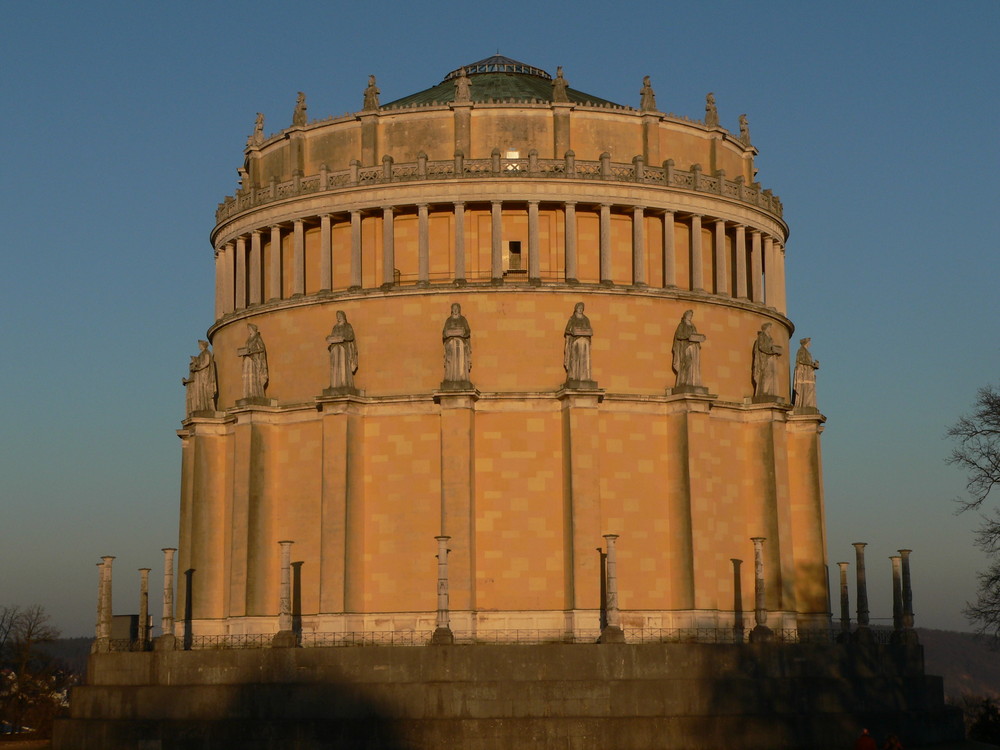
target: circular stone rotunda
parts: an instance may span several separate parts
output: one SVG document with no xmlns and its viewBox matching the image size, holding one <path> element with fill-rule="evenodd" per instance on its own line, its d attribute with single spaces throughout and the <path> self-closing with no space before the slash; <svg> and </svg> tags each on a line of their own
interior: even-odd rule
<svg viewBox="0 0 1000 750">
<path fill-rule="evenodd" d="M 101 627 L 86 686 L 74 692 L 73 718 L 58 726 L 57 747 L 344 747 L 581 748 L 842 747 L 858 730 L 858 714 L 895 729 L 922 710 L 921 738 L 954 736 L 954 715 L 943 709 L 911 637 L 891 646 L 832 643 L 818 412 L 807 341 L 800 349 L 785 307 L 786 226 L 780 199 L 759 183 L 747 118 L 732 132 L 722 125 L 711 93 L 699 120 L 660 111 L 648 76 L 633 108 L 573 89 L 564 77 L 498 55 L 453 71 L 434 87 L 383 105 L 374 75 L 352 115 L 311 120 L 301 93 L 289 126 L 267 135 L 262 114 L 247 142 L 236 192 L 218 205 L 214 230 L 215 318 L 188 377 L 175 594 L 170 550 L 164 633 L 149 650 L 121 654 Z"/>
</svg>

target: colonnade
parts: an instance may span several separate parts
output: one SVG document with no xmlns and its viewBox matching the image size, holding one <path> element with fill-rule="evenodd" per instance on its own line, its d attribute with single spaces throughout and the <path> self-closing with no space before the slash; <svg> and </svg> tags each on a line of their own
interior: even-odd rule
<svg viewBox="0 0 1000 750">
<path fill-rule="evenodd" d="M 562 268 L 543 269 L 539 223 L 541 201 L 495 201 L 473 203 L 390 205 L 297 218 L 246 232 L 220 245 L 216 251 L 216 318 L 268 302 L 307 294 L 306 229 L 318 227 L 320 241 L 318 270 L 319 280 L 310 284 L 313 291 L 360 291 L 363 287 L 362 268 L 370 269 L 379 251 L 381 272 L 375 284 L 388 291 L 403 284 L 430 285 L 431 213 L 450 213 L 454 232 L 450 242 L 450 283 L 461 285 L 472 280 L 500 284 L 511 269 L 504 264 L 504 219 L 527 216 L 527 261 L 526 280 L 574 283 L 579 280 L 581 255 L 593 245 L 578 242 L 579 216 L 587 211 L 599 218 L 598 262 L 600 284 L 648 287 L 647 260 L 662 265 L 662 288 L 677 288 L 739 299 L 785 311 L 784 247 L 781 239 L 754 227 L 720 218 L 665 209 L 604 203 L 544 202 L 560 218 L 563 237 Z M 490 221 L 489 273 L 467 271 L 467 207 L 483 211 L 488 204 Z M 396 218 L 415 215 L 417 219 L 417 278 L 402 279 L 396 268 L 401 248 L 394 237 Z M 612 214 L 631 220 L 631 269 L 612 268 Z M 381 249 L 363 244 L 362 220 L 372 216 L 381 219 Z M 647 217 L 659 218 L 662 235 L 660 257 L 648 258 Z M 338 225 L 350 227 L 350 246 L 334 247 L 333 229 Z M 283 284 L 285 238 L 290 237 L 290 285 Z M 686 226 L 689 247 L 676 247 L 675 226 Z M 349 269 L 345 278 L 334 275 L 334 258 L 346 259 L 338 267 Z M 710 233 L 711 248 L 704 248 L 703 231 Z M 265 263 L 264 240 L 273 250 Z"/>
</svg>

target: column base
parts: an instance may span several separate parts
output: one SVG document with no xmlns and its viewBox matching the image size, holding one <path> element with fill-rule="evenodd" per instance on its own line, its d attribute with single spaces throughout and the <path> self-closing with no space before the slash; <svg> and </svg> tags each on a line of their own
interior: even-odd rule
<svg viewBox="0 0 1000 750">
<path fill-rule="evenodd" d="M 780 396 L 769 394 L 763 394 L 761 395 L 755 395 L 751 397 L 751 403 L 756 404 L 765 404 L 769 403 L 778 404 L 785 402 Z"/>
<path fill-rule="evenodd" d="M 858 626 L 852 635 L 851 639 L 853 643 L 864 646 L 871 646 L 875 645 L 875 639 L 871 629 L 867 626 Z"/>
<path fill-rule="evenodd" d="M 277 406 L 277 400 L 264 397 L 252 397 L 246 398 L 238 399 L 235 405 L 238 407 L 251 406 Z"/>
<path fill-rule="evenodd" d="M 762 643 L 772 641 L 774 637 L 773 631 L 765 625 L 761 624 L 755 626 L 751 631 L 749 635 L 749 641 L 752 643 Z"/>
<path fill-rule="evenodd" d="M 456 287 L 464 287 L 468 285 L 467 279 L 462 278 L 455 278 L 452 284 Z"/>
<path fill-rule="evenodd" d="M 437 627 L 434 632 L 429 643 L 431 645 L 452 645 L 454 642 L 454 637 L 453 633 L 449 627 Z"/>
<path fill-rule="evenodd" d="M 624 633 L 620 627 L 609 625 L 602 629 L 598 642 L 602 644 L 622 644 L 626 643 Z"/>
<path fill-rule="evenodd" d="M 159 636 L 153 640 L 153 651 L 172 651 L 177 649 L 177 640 L 176 636 L 170 633 L 166 633 Z"/>
<path fill-rule="evenodd" d="M 598 385 L 597 381 L 591 380 L 587 380 L 567 379 L 562 387 L 566 390 L 598 390 Z"/>
<path fill-rule="evenodd" d="M 281 630 L 273 636 L 271 643 L 271 648 L 293 648 L 298 646 L 298 638 L 295 632 L 291 630 Z"/>
</svg>

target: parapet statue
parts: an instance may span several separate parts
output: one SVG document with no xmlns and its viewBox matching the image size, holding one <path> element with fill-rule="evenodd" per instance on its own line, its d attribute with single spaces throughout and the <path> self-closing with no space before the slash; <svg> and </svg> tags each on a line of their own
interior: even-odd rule
<svg viewBox="0 0 1000 750">
<path fill-rule="evenodd" d="M 292 124 L 294 126 L 303 126 L 307 124 L 306 105 L 306 98 L 304 92 L 298 92 L 296 105 L 293 113 Z"/>
<path fill-rule="evenodd" d="M 216 366 L 207 341 L 199 340 L 199 353 L 190 358 L 189 373 L 189 378 L 181 380 L 186 387 L 187 415 L 192 415 L 197 412 L 214 411 L 216 406 L 217 384 Z"/>
<path fill-rule="evenodd" d="M 646 75 L 643 79 L 643 85 L 640 91 L 640 111 L 656 111 L 655 94 L 651 85 L 650 76 Z"/>
<path fill-rule="evenodd" d="M 814 359 L 809 349 L 811 337 L 800 338 L 800 346 L 797 352 L 793 378 L 794 404 L 796 410 L 815 410 L 817 406 L 816 397 L 816 371 L 819 367 L 819 361 Z"/>
<path fill-rule="evenodd" d="M 262 338 L 257 326 L 253 324 L 246 324 L 250 333 L 244 346 L 237 349 L 237 354 L 243 358 L 242 370 L 243 399 L 260 399 L 265 398 L 265 393 L 269 378 L 266 349 Z"/>
<path fill-rule="evenodd" d="M 769 331 L 772 325 L 771 323 L 764 323 L 758 333 L 754 347 L 752 369 L 754 389 L 754 397 L 772 401 L 778 397 L 778 388 L 777 369 L 778 359 L 781 355 L 782 346 L 774 344 Z"/>
<path fill-rule="evenodd" d="M 564 333 L 564 368 L 567 374 L 567 386 L 575 388 L 591 388 L 596 387 L 596 383 L 591 379 L 591 339 L 593 335 L 593 331 L 590 321 L 584 313 L 584 302 L 577 302 L 574 307 L 574 311 L 566 325 Z"/>
<path fill-rule="evenodd" d="M 451 313 L 444 323 L 442 337 L 444 348 L 444 380 L 443 387 L 460 388 L 471 388 L 470 376 L 472 364 L 471 347 L 471 330 L 467 320 L 461 313 L 460 304 L 454 302 L 451 306 Z"/>
<path fill-rule="evenodd" d="M 380 90 L 376 87 L 376 79 L 374 75 L 369 75 L 368 84 L 364 92 L 363 109 L 365 111 L 377 110 L 380 108 L 379 99 Z"/>
<path fill-rule="evenodd" d="M 326 339 L 330 356 L 330 389 L 335 391 L 354 390 L 354 374 L 358 368 L 358 353 L 353 326 L 348 322 L 345 312 L 337 310 L 336 315 L 336 322 L 330 334 Z"/>
<path fill-rule="evenodd" d="M 557 66 L 557 71 L 556 78 L 552 81 L 553 93 L 553 102 L 569 102 L 568 92 L 568 83 L 563 75 L 563 70 L 562 66 Z"/>
<path fill-rule="evenodd" d="M 688 309 L 683 315 L 674 333 L 672 352 L 672 367 L 676 374 L 675 391 L 680 392 L 696 390 L 706 390 L 701 385 L 700 360 L 700 346 L 706 339 L 706 335 L 698 333 L 692 321 L 693 311 Z"/>
<path fill-rule="evenodd" d="M 463 66 L 460 71 L 459 77 L 455 79 L 454 85 L 455 89 L 455 102 L 467 102 L 471 101 L 471 82 L 467 74 L 465 67 Z"/>
<path fill-rule="evenodd" d="M 715 100 L 714 93 L 710 92 L 706 95 L 705 116 L 705 124 L 709 127 L 719 127 L 719 118 Z"/>
<path fill-rule="evenodd" d="M 250 138 L 249 145 L 254 146 L 258 146 L 264 142 L 264 117 L 263 113 L 257 112 L 256 117 L 255 124 L 253 133 Z"/>
<path fill-rule="evenodd" d="M 739 117 L 739 123 L 740 133 L 739 138 L 740 142 L 747 146 L 751 145 L 751 141 L 750 132 L 747 115 L 742 113 Z"/>
</svg>

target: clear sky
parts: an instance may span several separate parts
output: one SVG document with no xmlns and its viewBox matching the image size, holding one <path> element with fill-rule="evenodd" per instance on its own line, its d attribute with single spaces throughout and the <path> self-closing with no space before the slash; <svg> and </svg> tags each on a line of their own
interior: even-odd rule
<svg viewBox="0 0 1000 750">
<path fill-rule="evenodd" d="M 997 298 L 1000 194 L 998 2 L 679 3 L 669 2 L 476 3 L 47 2 L 0 3 L 0 124 L 0 289 L 3 305 L 0 354 L 0 605 L 42 603 L 66 636 L 93 634 L 99 556 L 115 554 L 115 610 L 137 611 L 138 567 L 151 566 L 154 592 L 162 576 L 160 547 L 176 545 L 180 468 L 179 425 L 184 405 L 181 378 L 213 318 L 213 259 L 208 237 L 217 202 L 234 191 L 244 143 L 260 110 L 270 133 L 290 124 L 297 90 L 307 92 L 310 119 L 359 110 L 368 74 L 375 74 L 385 102 L 437 84 L 451 69 L 499 52 L 554 73 L 559 64 L 573 88 L 637 107 L 642 77 L 650 74 L 660 110 L 702 118 L 706 92 L 714 91 L 723 125 L 736 132 L 738 114 L 748 113 L 761 183 L 781 196 L 791 231 L 787 249 L 789 315 L 820 361 L 818 399 L 828 421 L 823 441 L 830 563 L 853 559 L 852 541 L 867 541 L 872 616 L 891 616 L 889 554 L 911 546 L 917 625 L 965 630 L 961 609 L 972 596 L 983 555 L 972 547 L 973 516 L 955 517 L 950 499 L 963 494 L 963 477 L 947 465 L 946 427 L 971 406 L 979 386 L 1000 381 Z"/>
</svg>

